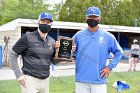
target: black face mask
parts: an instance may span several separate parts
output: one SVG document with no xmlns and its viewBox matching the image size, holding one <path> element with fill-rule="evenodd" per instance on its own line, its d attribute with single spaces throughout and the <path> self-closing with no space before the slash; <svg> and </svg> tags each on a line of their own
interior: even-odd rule
<svg viewBox="0 0 140 93">
<path fill-rule="evenodd" d="M 99 20 L 90 19 L 86 19 L 88 20 L 86 21 L 89 26 L 91 27 L 95 27 L 99 24 Z"/>
<path fill-rule="evenodd" d="M 138 42 L 134 42 L 134 44 L 138 44 Z"/>
<path fill-rule="evenodd" d="M 51 25 L 45 24 L 39 24 L 39 30 L 43 33 L 48 33 L 51 29 Z"/>
</svg>

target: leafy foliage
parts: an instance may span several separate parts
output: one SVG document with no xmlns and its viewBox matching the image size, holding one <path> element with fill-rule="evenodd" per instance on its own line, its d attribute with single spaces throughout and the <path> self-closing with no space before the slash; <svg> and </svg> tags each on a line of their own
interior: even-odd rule
<svg viewBox="0 0 140 93">
<path fill-rule="evenodd" d="M 79 22 L 85 22 L 85 15 L 86 11 L 89 6 L 97 6 L 101 9 L 102 15 L 102 24 L 113 25 L 119 25 L 134 26 L 134 21 L 135 19 L 139 19 L 138 24 L 139 27 L 140 25 L 140 0 L 66 0 L 66 1 L 62 8 L 60 4 L 56 5 L 55 6 L 53 10 L 49 10 L 48 7 L 50 5 L 43 3 L 43 0 L 0 0 L 0 25 L 8 22 L 17 18 L 24 18 L 37 19 L 39 14 L 44 11 L 52 13 L 55 19 L 57 19 L 60 21 Z"/>
<path fill-rule="evenodd" d="M 59 20 L 62 21 L 79 22 L 85 22 L 85 15 L 86 11 L 89 6 L 97 6 L 101 9 L 102 15 L 102 24 L 119 25 L 134 26 L 134 19 L 137 18 L 135 19 L 139 18 L 140 12 L 140 8 L 139 3 L 140 5 L 140 0 L 118 0 L 120 1 L 116 0 L 67 0 L 65 4 L 61 10 L 60 13 Z"/>
<path fill-rule="evenodd" d="M 36 3 L 35 0 L 4 0 L 4 3 L 6 4 L 2 4 L 2 12 L 1 10 L 0 15 L 1 21 L 0 19 L 0 24 L 4 24 L 4 23 L 8 22 L 17 18 L 26 18 L 37 19 L 39 14 L 42 12 L 46 12 L 44 11 L 52 13 L 52 11 L 48 10 L 48 6 L 50 5 L 46 4 L 43 4 L 42 0 L 36 0 Z"/>
</svg>

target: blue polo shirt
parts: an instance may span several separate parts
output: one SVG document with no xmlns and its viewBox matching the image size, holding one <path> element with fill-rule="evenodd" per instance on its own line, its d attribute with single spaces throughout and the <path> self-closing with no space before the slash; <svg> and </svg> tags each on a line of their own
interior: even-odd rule
<svg viewBox="0 0 140 93">
<path fill-rule="evenodd" d="M 111 51 L 114 55 L 114 58 L 110 64 L 108 66 L 110 69 L 111 70 L 117 65 L 121 58 L 123 54 L 123 50 L 122 49 L 115 38 L 112 34 L 106 31 L 99 29 L 95 32 L 92 32 L 88 30 L 88 28 L 85 29 L 76 33 L 73 38 L 76 45 L 76 55 L 75 53 L 76 57 L 76 82 L 81 82 L 97 84 L 103 84 L 107 82 L 107 78 L 101 77 L 101 78 L 99 77 L 100 75 L 101 70 L 105 68 L 107 59 Z"/>
</svg>

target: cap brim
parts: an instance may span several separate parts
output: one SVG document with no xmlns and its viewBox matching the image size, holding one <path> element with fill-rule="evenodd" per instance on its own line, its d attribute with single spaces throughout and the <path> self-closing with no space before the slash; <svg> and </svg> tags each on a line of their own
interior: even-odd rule
<svg viewBox="0 0 140 93">
<path fill-rule="evenodd" d="M 98 16 L 99 17 L 101 15 L 94 14 L 90 14 L 85 16 Z"/>
<path fill-rule="evenodd" d="M 54 21 L 48 18 L 42 18 L 39 20 L 43 20 L 46 19 L 51 21 L 52 22 Z"/>
</svg>

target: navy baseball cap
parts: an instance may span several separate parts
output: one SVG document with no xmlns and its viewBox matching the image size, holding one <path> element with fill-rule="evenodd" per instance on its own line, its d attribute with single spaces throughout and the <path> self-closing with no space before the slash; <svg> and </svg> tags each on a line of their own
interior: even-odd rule
<svg viewBox="0 0 140 93">
<path fill-rule="evenodd" d="M 101 12 L 99 8 L 94 6 L 93 6 L 91 7 L 90 7 L 87 9 L 86 16 L 93 16 L 91 15 L 97 16 L 101 16 Z"/>
<path fill-rule="evenodd" d="M 39 16 L 38 20 L 44 19 L 48 19 L 53 22 L 53 18 L 51 14 L 46 12 L 42 12 Z"/>
</svg>

